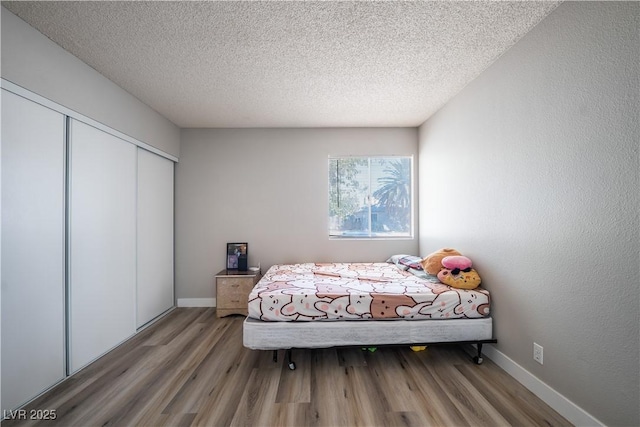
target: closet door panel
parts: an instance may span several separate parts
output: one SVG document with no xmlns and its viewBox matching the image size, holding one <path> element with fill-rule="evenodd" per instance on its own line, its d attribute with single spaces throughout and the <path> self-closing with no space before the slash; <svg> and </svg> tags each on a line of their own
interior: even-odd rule
<svg viewBox="0 0 640 427">
<path fill-rule="evenodd" d="M 69 247 L 69 277 L 70 371 L 75 372 L 135 333 L 136 227 L 136 146 L 76 120 L 71 120 L 70 126 Z"/>
<path fill-rule="evenodd" d="M 2 367 L 2 410 L 13 410 L 65 377 L 65 335 L 64 300 L 65 230 L 64 226 L 65 194 L 65 120 L 63 115 L 2 89 L 2 246 L 1 250 L 2 274 L 1 280 L 2 304 L 1 357 Z"/>
<path fill-rule="evenodd" d="M 174 305 L 174 266 L 173 262 L 174 232 L 174 166 L 173 162 L 143 149 L 138 148 L 138 178 L 137 279 L 137 326 L 141 327 Z"/>
</svg>

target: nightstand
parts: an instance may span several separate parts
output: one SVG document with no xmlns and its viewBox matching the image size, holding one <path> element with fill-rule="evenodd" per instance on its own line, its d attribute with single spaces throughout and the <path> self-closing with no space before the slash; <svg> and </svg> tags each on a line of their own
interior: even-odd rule
<svg viewBox="0 0 640 427">
<path fill-rule="evenodd" d="M 248 315 L 248 296 L 255 284 L 260 280 L 261 276 L 260 272 L 254 271 L 222 270 L 215 276 L 216 284 L 216 305 L 217 303 L 216 313 L 217 317 L 223 317 L 232 314 Z"/>
</svg>

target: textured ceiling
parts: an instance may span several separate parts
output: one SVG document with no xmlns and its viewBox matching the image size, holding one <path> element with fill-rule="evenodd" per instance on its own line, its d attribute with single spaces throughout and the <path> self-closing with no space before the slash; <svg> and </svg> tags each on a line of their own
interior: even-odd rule
<svg viewBox="0 0 640 427">
<path fill-rule="evenodd" d="M 286 2 L 270 1 L 258 2 L 140 1 L 124 2 L 82 1 L 78 2 L 16 1 L 2 4 L 55 42 L 154 109 L 180 127 L 347 127 L 418 126 L 553 10 L 559 2 L 540 1 L 404 2 Z"/>
</svg>

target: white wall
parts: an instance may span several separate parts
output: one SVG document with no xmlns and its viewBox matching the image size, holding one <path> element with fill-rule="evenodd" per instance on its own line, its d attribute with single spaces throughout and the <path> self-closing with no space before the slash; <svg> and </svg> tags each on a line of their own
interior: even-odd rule
<svg viewBox="0 0 640 427">
<path fill-rule="evenodd" d="M 420 251 L 424 254 L 444 246 L 454 247 L 471 257 L 493 298 L 494 332 L 501 352 L 606 425 L 640 425 L 639 326 L 639 139 L 640 90 L 639 43 L 640 2 L 565 2 L 420 128 Z M 544 366 L 532 360 L 533 341 L 544 347 Z"/>
<path fill-rule="evenodd" d="M 215 296 L 213 286 L 215 273 L 224 268 L 226 242 L 249 242 L 249 265 L 260 263 L 264 273 L 269 266 L 278 263 L 337 261 L 383 261 L 393 253 L 417 253 L 417 239 L 385 241 L 337 241 L 328 239 L 328 155 L 414 155 L 417 170 L 417 129 L 398 128 L 394 129 L 188 129 L 182 131 L 180 163 L 176 165 L 176 298 L 211 298 Z"/>
<path fill-rule="evenodd" d="M 80 113 L 175 157 L 179 157 L 179 128 L 150 108 L 56 44 L 3 7 L 1 13 L 1 74 L 2 78 L 23 87 L 63 106 Z"/>
</svg>

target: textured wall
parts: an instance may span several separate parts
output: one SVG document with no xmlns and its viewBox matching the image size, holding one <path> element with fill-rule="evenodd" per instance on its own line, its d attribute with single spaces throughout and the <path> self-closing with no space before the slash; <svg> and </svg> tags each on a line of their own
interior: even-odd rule
<svg viewBox="0 0 640 427">
<path fill-rule="evenodd" d="M 639 425 L 639 350 L 639 164 L 639 18 L 640 3 L 565 2 L 420 128 L 420 251 L 424 254 L 443 246 L 451 246 L 470 256 L 492 294 L 498 350 L 607 425 Z M 544 346 L 544 366 L 532 360 L 532 342 Z"/>
<path fill-rule="evenodd" d="M 179 157 L 179 128 L 172 123 L 66 51 L 10 12 L 3 7 L 1 11 L 2 25 L 1 74 L 2 78 L 27 89 L 68 108 L 174 156 Z"/>
<path fill-rule="evenodd" d="M 275 263 L 338 261 L 383 261 L 393 253 L 416 253 L 419 239 L 386 241 L 378 240 L 328 240 L 328 155 L 417 155 L 417 128 L 387 129 L 190 129 L 182 131 L 181 158 L 176 167 L 176 298 L 214 298 L 213 276 L 224 267 L 226 242 L 249 242 L 249 265 L 260 263 L 263 271 Z M 413 173 L 417 177 L 416 162 Z"/>
</svg>

